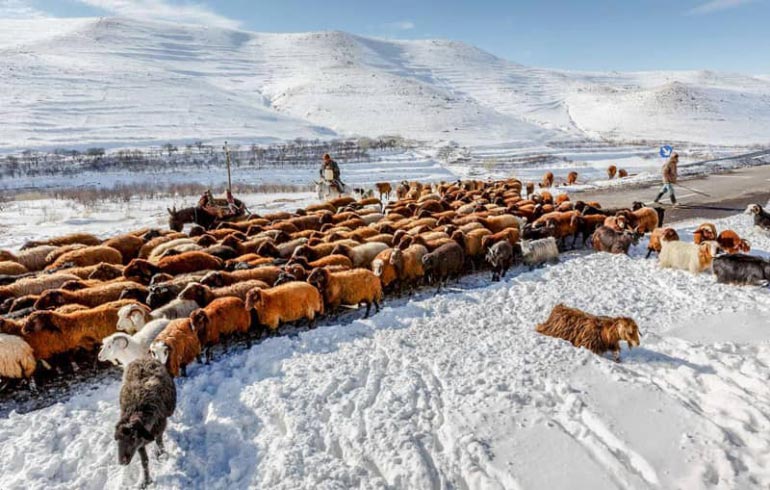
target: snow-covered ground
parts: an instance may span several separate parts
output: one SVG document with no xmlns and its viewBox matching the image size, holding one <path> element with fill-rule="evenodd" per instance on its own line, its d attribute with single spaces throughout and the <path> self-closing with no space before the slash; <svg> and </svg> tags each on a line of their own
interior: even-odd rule
<svg viewBox="0 0 770 490">
<path fill-rule="evenodd" d="M 36 149 L 137 146 L 227 139 L 248 144 L 305 138 L 396 135 L 427 142 L 454 141 L 464 145 L 506 144 L 515 147 L 534 148 L 549 142 L 597 140 L 629 143 L 642 140 L 740 146 L 770 143 L 770 82 L 765 78 L 730 73 L 696 72 L 586 73 L 531 68 L 505 60 L 463 43 L 444 40 L 413 41 L 373 39 L 340 32 L 273 34 L 115 18 L 0 20 L 0 133 L 0 152 Z"/>
<path fill-rule="evenodd" d="M 609 488 L 765 488 L 770 486 L 770 342 L 770 297 L 766 288 L 717 285 L 711 276 L 659 269 L 655 259 L 644 260 L 644 242 L 627 257 L 579 251 L 565 254 L 560 264 L 531 272 L 517 269 L 502 282 L 490 285 L 487 274 L 467 277 L 449 291 L 436 297 L 427 289 L 410 300 L 392 300 L 373 318 L 349 320 L 294 335 L 268 339 L 253 347 L 221 356 L 211 366 L 193 365 L 189 378 L 178 381 L 179 405 L 167 433 L 168 457 L 150 466 L 158 488 L 228 489 L 233 488 Z M 120 488 L 138 483 L 141 471 L 137 460 L 126 469 L 118 465 L 113 437 L 119 382 L 110 380 L 93 391 L 88 383 L 72 397 L 42 410 L 0 418 L 0 488 Z M 600 314 L 633 316 L 643 332 L 641 348 L 624 352 L 621 365 L 534 332 L 534 328 L 559 301 Z M 106 234 L 164 219 L 139 212 L 163 208 L 152 202 L 130 216 L 83 214 L 82 210 L 49 203 L 60 216 L 36 225 L 48 235 L 71 227 Z M 4 209 L 0 248 L 17 246 L 16 235 L 34 233 L 39 207 L 20 217 L 15 203 Z M 731 228 L 750 240 L 757 254 L 770 256 L 770 236 L 753 229 L 748 216 L 740 215 L 716 221 L 718 228 Z M 676 224 L 685 240 L 697 222 Z M 292 202 L 272 200 L 272 206 L 297 207 L 304 197 Z"/>
</svg>

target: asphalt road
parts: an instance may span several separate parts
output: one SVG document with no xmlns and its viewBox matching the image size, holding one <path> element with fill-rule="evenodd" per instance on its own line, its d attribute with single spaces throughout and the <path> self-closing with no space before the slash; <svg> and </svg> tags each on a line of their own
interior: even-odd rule
<svg viewBox="0 0 770 490">
<path fill-rule="evenodd" d="M 744 168 L 722 173 L 684 180 L 680 179 L 680 183 L 709 195 L 707 196 L 696 193 L 679 186 L 675 186 L 678 202 L 682 207 L 668 208 L 670 201 L 667 194 L 661 201 L 667 208 L 666 221 L 675 221 L 697 217 L 710 218 L 717 218 L 735 214 L 744 210 L 748 204 L 758 203 L 764 206 L 770 199 L 770 165 Z M 613 207 L 630 206 L 633 201 L 640 201 L 650 205 L 659 191 L 662 183 L 652 185 L 619 189 L 599 190 L 574 193 L 574 199 L 599 201 L 605 207 Z"/>
</svg>

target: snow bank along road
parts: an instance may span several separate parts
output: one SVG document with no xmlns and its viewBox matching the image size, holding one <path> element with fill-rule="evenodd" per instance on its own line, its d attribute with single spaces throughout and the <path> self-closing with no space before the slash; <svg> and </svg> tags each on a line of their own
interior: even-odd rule
<svg viewBox="0 0 770 490">
<path fill-rule="evenodd" d="M 770 297 L 764 288 L 717 285 L 711 276 L 659 269 L 655 260 L 643 260 L 644 242 L 629 257 L 580 252 L 566 254 L 561 264 L 532 272 L 517 271 L 504 282 L 489 285 L 487 276 L 465 278 L 455 292 L 434 296 L 427 290 L 412 300 L 393 302 L 372 318 L 267 340 L 252 348 L 225 356 L 210 366 L 192 365 L 189 378 L 178 381 L 180 403 L 167 432 L 169 454 L 162 462 L 150 461 L 157 488 L 227 489 L 232 488 L 509 488 L 767 488 L 770 483 L 770 387 L 770 332 L 765 328 L 770 312 Z M 118 466 L 112 428 L 118 417 L 117 380 L 47 408 L 22 415 L 14 413 L 0 421 L 0 488 L 120 488 L 137 484 L 142 476 L 138 460 L 126 468 Z M 634 316 L 643 332 L 642 347 L 624 353 L 619 365 L 557 340 L 537 335 L 533 329 L 559 301 L 596 313 Z M 732 228 L 751 241 L 757 254 L 769 255 L 770 237 L 750 228 L 750 218 L 742 215 L 716 221 L 719 228 Z M 697 222 L 677 226 L 685 240 Z"/>
</svg>

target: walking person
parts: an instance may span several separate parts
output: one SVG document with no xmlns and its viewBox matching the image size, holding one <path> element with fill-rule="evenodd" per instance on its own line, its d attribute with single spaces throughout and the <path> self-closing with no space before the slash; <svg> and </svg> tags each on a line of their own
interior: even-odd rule
<svg viewBox="0 0 770 490">
<path fill-rule="evenodd" d="M 677 202 L 674 189 L 674 184 L 676 184 L 678 175 L 677 164 L 678 166 L 679 157 L 677 153 L 672 153 L 669 159 L 662 168 L 663 186 L 661 190 L 653 202 L 658 203 L 663 196 L 668 192 L 670 193 L 670 198 L 672 205 L 676 205 Z"/>
<path fill-rule="evenodd" d="M 322 180 L 330 181 L 338 190 L 341 194 L 344 189 L 344 185 L 340 179 L 341 175 L 340 169 L 338 165 L 331 157 L 328 153 L 323 155 L 323 162 L 319 173 Z M 331 175 L 327 175 L 327 171 L 330 171 Z"/>
</svg>

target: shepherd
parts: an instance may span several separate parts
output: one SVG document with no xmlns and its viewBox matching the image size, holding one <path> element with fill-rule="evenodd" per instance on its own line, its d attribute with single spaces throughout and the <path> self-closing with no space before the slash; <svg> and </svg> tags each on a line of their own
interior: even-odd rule
<svg viewBox="0 0 770 490">
<path fill-rule="evenodd" d="M 653 202 L 658 203 L 663 196 L 668 192 L 670 192 L 670 198 L 672 205 L 676 205 L 677 202 L 674 189 L 674 184 L 676 184 L 678 175 L 677 164 L 678 166 L 679 157 L 677 153 L 672 153 L 669 159 L 662 168 L 663 186 L 661 190 Z"/>
<path fill-rule="evenodd" d="M 330 154 L 327 153 L 323 155 L 323 162 L 319 173 L 322 180 L 333 184 L 341 194 L 343 191 L 344 185 L 340 179 L 340 169 L 337 163 L 331 158 Z"/>
</svg>

